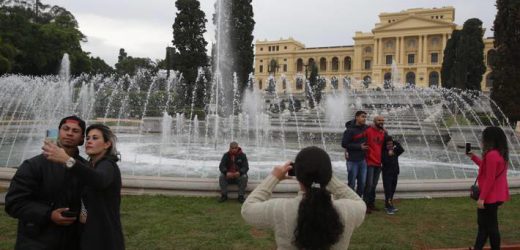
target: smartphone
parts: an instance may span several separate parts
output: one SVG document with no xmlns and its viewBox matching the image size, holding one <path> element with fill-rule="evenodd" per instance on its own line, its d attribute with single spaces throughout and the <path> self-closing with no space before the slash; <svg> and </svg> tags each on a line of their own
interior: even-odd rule
<svg viewBox="0 0 520 250">
<path fill-rule="evenodd" d="M 294 162 L 292 162 L 289 164 L 293 167 L 288 171 L 288 176 L 295 176 L 295 166 Z"/>
<path fill-rule="evenodd" d="M 471 143 L 466 143 L 465 151 L 467 155 L 470 151 L 471 153 Z"/>
<path fill-rule="evenodd" d="M 61 216 L 71 218 L 77 217 L 78 215 L 78 213 L 74 211 L 72 211 L 66 210 L 68 211 L 63 211 L 61 212 Z"/>
<path fill-rule="evenodd" d="M 47 129 L 46 132 L 46 140 L 52 141 L 53 143 L 57 143 L 59 130 L 57 129 Z"/>
</svg>

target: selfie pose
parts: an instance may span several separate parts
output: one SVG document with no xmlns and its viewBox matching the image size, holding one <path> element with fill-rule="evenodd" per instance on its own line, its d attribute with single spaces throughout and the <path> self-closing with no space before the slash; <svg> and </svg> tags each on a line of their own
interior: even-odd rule
<svg viewBox="0 0 520 250">
<path fill-rule="evenodd" d="M 347 249 L 354 229 L 361 225 L 365 217 L 366 206 L 362 199 L 350 188 L 340 180 L 333 176 L 331 163 L 329 155 L 323 150 L 317 147 L 308 147 L 301 150 L 296 157 L 294 163 L 288 162 L 281 166 L 276 166 L 271 173 L 249 196 L 243 204 L 241 213 L 247 223 L 259 228 L 273 229 L 275 233 L 275 238 L 278 249 Z M 293 178 L 287 174 L 293 169 L 301 190 L 295 198 L 275 199 L 270 199 L 274 189 L 280 181 Z"/>
<path fill-rule="evenodd" d="M 106 126 L 101 124 L 95 124 L 90 126 L 86 130 L 87 134 L 86 139 L 85 151 L 90 158 L 88 163 L 76 161 L 70 163 L 66 163 L 72 161 L 66 151 L 51 143 L 46 143 L 44 147 L 44 153 L 48 159 L 57 163 L 64 164 L 76 175 L 85 186 L 82 193 L 81 200 L 81 204 L 80 221 L 82 225 L 80 240 L 80 249 L 91 250 L 105 249 L 116 250 L 125 249 L 124 240 L 120 218 L 121 186 L 121 174 L 117 163 L 118 159 L 116 147 L 116 138 L 112 131 Z"/>
<path fill-rule="evenodd" d="M 18 225 L 15 249 L 57 249 L 70 250 L 79 249 L 79 238 L 77 218 L 80 208 L 81 186 L 77 175 L 64 166 L 74 161 L 80 164 L 86 164 L 85 160 L 79 156 L 78 146 L 83 145 L 85 130 L 85 122 L 77 116 L 71 116 L 62 119 L 58 127 L 58 136 L 57 141 L 47 143 L 58 143 L 61 151 L 65 152 L 68 156 L 64 162 L 58 163 L 49 160 L 44 153 L 22 162 L 11 181 L 10 186 L 5 198 L 5 211 L 11 216 L 18 219 Z"/>
</svg>

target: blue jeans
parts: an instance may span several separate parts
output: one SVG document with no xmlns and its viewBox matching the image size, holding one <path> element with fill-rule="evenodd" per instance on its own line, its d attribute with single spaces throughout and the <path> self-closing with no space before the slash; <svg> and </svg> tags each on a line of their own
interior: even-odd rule
<svg viewBox="0 0 520 250">
<path fill-rule="evenodd" d="M 360 160 L 362 161 L 347 161 L 348 184 L 349 187 L 356 191 L 357 194 L 361 197 L 363 197 L 364 192 L 365 188 L 365 184 L 367 172 L 367 165 L 365 160 Z M 357 189 L 356 186 L 356 179 L 357 181 Z"/>
<path fill-rule="evenodd" d="M 374 207 L 375 203 L 376 193 L 376 189 L 379 179 L 379 177 L 381 173 L 381 167 L 368 166 L 367 170 L 367 174 L 365 194 L 364 199 L 366 204 L 370 207 Z"/>
</svg>

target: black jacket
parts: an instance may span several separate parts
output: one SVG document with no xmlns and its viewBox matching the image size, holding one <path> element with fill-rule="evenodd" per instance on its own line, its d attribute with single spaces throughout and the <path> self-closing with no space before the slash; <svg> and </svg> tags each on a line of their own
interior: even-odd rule
<svg viewBox="0 0 520 250">
<path fill-rule="evenodd" d="M 399 174 L 400 170 L 398 158 L 403 152 L 404 154 L 404 150 L 400 143 L 396 141 L 393 141 L 394 145 L 394 153 L 393 157 L 388 155 L 388 150 L 386 149 L 386 145 L 383 146 L 382 155 L 382 170 L 383 174 Z"/>
<path fill-rule="evenodd" d="M 247 174 L 247 173 L 249 169 L 248 161 L 245 153 L 242 152 L 237 155 L 235 159 L 235 163 L 241 176 L 242 175 Z M 225 175 L 227 171 L 229 165 L 230 157 L 229 152 L 226 152 L 223 156 L 220 162 L 219 169 L 221 173 Z"/>
<path fill-rule="evenodd" d="M 105 249 L 110 250 L 119 250 L 125 248 L 120 217 L 121 190 L 122 184 L 120 171 L 115 159 L 105 157 L 97 162 L 93 169 L 89 164 L 77 164 L 73 166 L 71 170 L 77 175 L 84 184 L 82 199 L 88 213 L 86 222 L 82 228 L 80 245 L 82 250 L 101 250 Z"/>
<path fill-rule="evenodd" d="M 348 161 L 358 161 L 365 160 L 365 151 L 361 149 L 361 144 L 366 142 L 366 137 L 364 134 L 365 130 L 369 127 L 365 125 L 359 126 L 355 125 L 355 120 L 351 120 L 345 124 L 346 129 L 343 135 L 342 142 L 342 147 L 346 149 L 349 155 Z"/>
<path fill-rule="evenodd" d="M 5 198 L 5 211 L 11 216 L 18 219 L 18 224 L 16 244 L 15 249 L 78 249 L 78 222 L 68 226 L 61 226 L 57 225 L 50 220 L 51 212 L 55 209 L 68 207 L 70 211 L 80 211 L 80 206 L 81 184 L 71 170 L 62 165 L 48 161 L 43 155 L 39 155 L 30 159 L 24 161 L 18 169 L 11 181 L 10 186 Z M 87 162 L 77 154 L 74 158 L 80 163 Z"/>
</svg>

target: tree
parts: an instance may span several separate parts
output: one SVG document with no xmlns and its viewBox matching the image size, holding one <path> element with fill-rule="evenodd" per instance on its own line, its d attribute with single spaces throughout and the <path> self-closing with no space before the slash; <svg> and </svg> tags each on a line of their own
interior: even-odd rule
<svg viewBox="0 0 520 250">
<path fill-rule="evenodd" d="M 472 18 L 465 22 L 461 31 L 454 31 L 445 49 L 445 53 L 442 70 L 441 68 L 442 76 L 443 86 L 449 88 L 453 88 L 476 90 L 481 90 L 482 77 L 485 72 L 484 58 L 483 53 L 484 48 L 482 22 L 476 18 Z"/>
<path fill-rule="evenodd" d="M 453 66 L 455 62 L 456 58 L 456 53 L 457 43 L 459 39 L 460 35 L 460 31 L 455 29 L 452 33 L 451 38 L 447 40 L 446 46 L 444 50 L 444 54 L 442 66 L 441 71 L 441 77 L 442 87 L 447 88 L 453 88 L 455 84 L 454 85 L 453 78 Z"/>
<path fill-rule="evenodd" d="M 170 51 L 169 55 L 176 59 L 172 61 L 173 69 L 180 71 L 183 77 L 184 84 L 180 84 L 185 88 L 185 93 L 192 93 L 196 83 L 199 68 L 204 67 L 208 65 L 208 60 L 206 48 L 207 44 L 203 36 L 206 31 L 205 24 L 207 21 L 204 13 L 200 8 L 200 4 L 198 0 L 177 0 L 175 4 L 178 11 L 173 26 L 173 38 L 172 42 L 175 50 Z M 181 103 L 187 105 L 191 104 L 190 99 L 191 95 L 185 96 L 177 96 L 184 99 Z M 206 86 L 197 86 L 197 88 L 203 88 Z"/>
<path fill-rule="evenodd" d="M 128 56 L 124 49 L 121 47 L 118 59 L 118 63 L 115 64 L 116 71 L 119 75 L 123 75 L 127 74 L 131 76 L 135 75 L 141 70 L 143 71 L 156 72 L 157 68 L 154 62 L 149 58 L 143 58 Z"/>
<path fill-rule="evenodd" d="M 497 0 L 496 6 L 498 10 L 494 24 L 494 46 L 496 51 L 490 61 L 494 80 L 491 92 L 491 97 L 505 114 L 507 118 L 513 125 L 520 120 L 520 110 L 518 107 L 518 99 L 520 95 L 520 49 L 520 15 L 520 0 Z"/>
<path fill-rule="evenodd" d="M 249 75 L 253 70 L 254 57 L 253 32 L 255 24 L 253 8 L 251 4 L 252 0 L 233 0 L 231 7 L 231 20 L 233 25 L 230 40 L 232 48 L 234 52 L 234 69 L 237 74 L 237 78 L 239 86 L 240 94 L 242 94 L 244 90 L 248 85 Z"/>
<path fill-rule="evenodd" d="M 62 7 L 45 5 L 38 1 L 35 3 L 24 1 L 2 1 L 0 4 L 0 33 L 3 43 L 0 47 L 7 48 L 14 52 L 14 56 L 10 56 L 2 55 L 9 61 L 10 73 L 32 75 L 39 75 L 56 74 L 59 69 L 60 63 L 64 53 L 69 53 L 71 62 L 71 73 L 76 75 L 90 70 L 90 64 L 88 54 L 82 50 L 80 42 L 85 41 L 85 36 L 79 31 L 77 22 L 72 14 Z"/>
<path fill-rule="evenodd" d="M 91 65 L 91 69 L 89 73 L 94 74 L 109 75 L 113 73 L 114 73 L 114 69 L 110 66 L 102 59 L 98 57 L 90 57 Z"/>
</svg>

